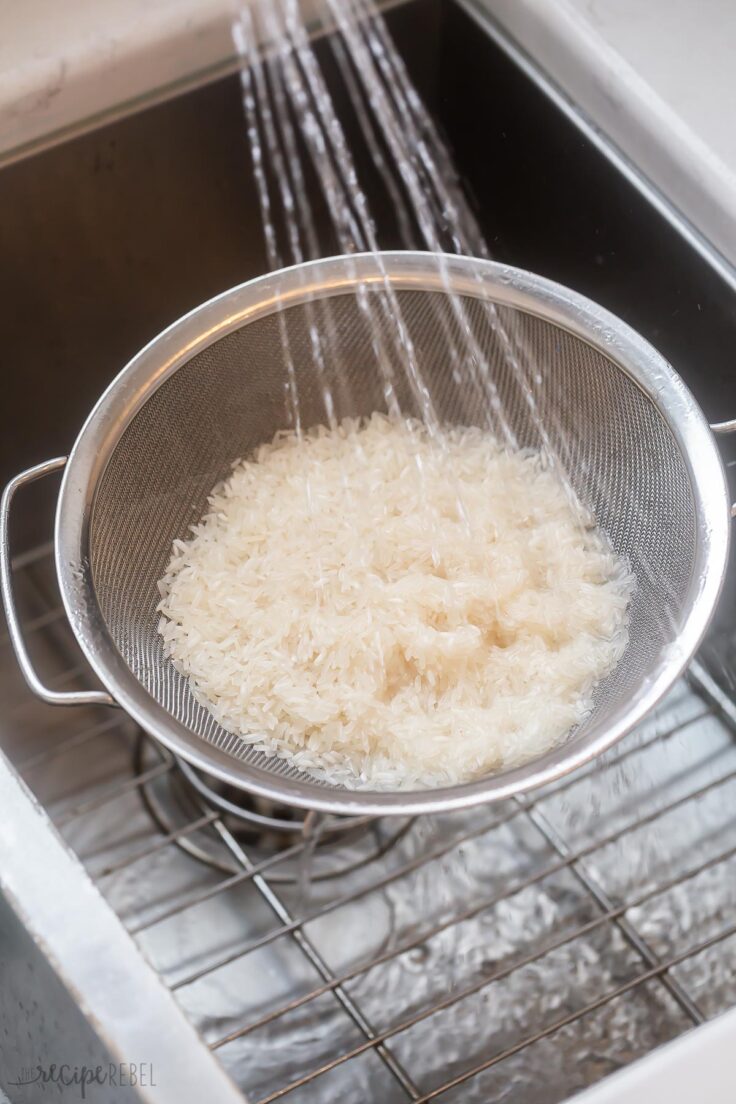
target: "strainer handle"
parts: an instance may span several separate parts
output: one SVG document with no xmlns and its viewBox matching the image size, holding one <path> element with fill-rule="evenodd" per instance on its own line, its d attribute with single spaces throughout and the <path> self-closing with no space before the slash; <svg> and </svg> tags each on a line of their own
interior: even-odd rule
<svg viewBox="0 0 736 1104">
<path fill-rule="evenodd" d="M 736 419 L 731 420 L 718 423 L 712 423 L 710 426 L 711 431 L 717 434 L 727 434 L 736 432 Z M 731 510 L 732 517 L 736 518 L 736 503 L 733 503 Z"/>
<path fill-rule="evenodd" d="M 54 705 L 83 705 L 96 704 L 112 706 L 118 705 L 114 699 L 104 691 L 83 691 L 57 692 L 46 687 L 36 674 L 24 641 L 21 624 L 15 605 L 12 589 L 12 571 L 9 540 L 9 521 L 11 502 L 18 489 L 46 475 L 62 469 L 66 463 L 66 457 L 60 457 L 35 466 L 19 474 L 8 483 L 0 500 L 0 590 L 5 611 L 10 640 L 21 671 L 31 690 L 46 703 Z"/>
</svg>

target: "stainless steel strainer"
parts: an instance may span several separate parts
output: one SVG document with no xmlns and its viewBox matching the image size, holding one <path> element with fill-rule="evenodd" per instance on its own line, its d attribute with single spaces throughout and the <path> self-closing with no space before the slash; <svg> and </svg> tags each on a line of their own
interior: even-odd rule
<svg viewBox="0 0 736 1104">
<path fill-rule="evenodd" d="M 22 473 L 7 486 L 2 505 L 2 592 L 15 651 L 30 687 L 49 703 L 116 703 L 171 750 L 210 774 L 275 800 L 336 813 L 405 813 L 457 808 L 509 796 L 557 778 L 601 752 L 635 726 L 678 676 L 693 654 L 713 612 L 727 563 L 730 506 L 724 471 L 710 427 L 685 385 L 657 352 L 619 319 L 567 289 L 534 275 L 487 262 L 420 252 L 332 258 L 288 269 L 234 288 L 183 317 L 142 350 L 109 386 L 90 415 L 69 455 Z M 393 372 L 402 411 L 419 414 L 417 394 L 403 369 L 393 315 L 398 306 L 440 420 L 453 423 L 492 425 L 497 409 L 472 373 L 461 373 L 449 350 L 477 346 L 518 443 L 539 446 L 540 424 L 563 461 L 579 496 L 592 507 L 617 552 L 628 558 L 637 577 L 627 652 L 615 672 L 598 687 L 594 712 L 562 745 L 530 764 L 460 786 L 426 791 L 392 793 L 348 790 L 326 784 L 261 753 L 217 724 L 163 654 L 157 627 L 158 585 L 174 540 L 202 515 L 207 494 L 235 459 L 290 424 L 290 396 L 296 383 L 303 426 L 325 421 L 324 386 L 330 384 L 339 417 L 385 409 L 385 368 Z M 40 684 L 26 651 L 12 597 L 7 515 L 13 494 L 23 483 L 65 467 L 56 516 L 56 566 L 66 613 L 83 651 L 108 692 L 54 693 Z"/>
</svg>

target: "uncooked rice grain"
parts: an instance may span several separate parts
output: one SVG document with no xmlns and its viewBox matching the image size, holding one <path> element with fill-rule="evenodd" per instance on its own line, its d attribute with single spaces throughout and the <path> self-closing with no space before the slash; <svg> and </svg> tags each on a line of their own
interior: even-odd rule
<svg viewBox="0 0 736 1104">
<path fill-rule="evenodd" d="M 434 436 L 418 423 L 374 415 L 366 421 L 344 420 L 336 429 L 317 428 L 302 436 L 284 432 L 233 467 L 230 476 L 210 494 L 208 511 L 186 540 L 176 540 L 161 588 L 160 625 L 166 653 L 219 723 L 255 746 L 335 784 L 386 790 L 454 784 L 529 761 L 558 744 L 589 713 L 594 685 L 614 668 L 627 644 L 627 611 L 634 579 L 554 469 L 532 450 L 512 452 L 479 428 L 449 428 Z"/>
</svg>

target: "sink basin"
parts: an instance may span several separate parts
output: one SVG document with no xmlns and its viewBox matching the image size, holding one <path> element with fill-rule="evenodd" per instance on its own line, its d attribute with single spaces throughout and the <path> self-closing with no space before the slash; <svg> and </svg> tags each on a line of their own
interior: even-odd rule
<svg viewBox="0 0 736 1104">
<path fill-rule="evenodd" d="M 287 838 L 210 805 L 181 778 L 176 763 L 118 711 L 94 707 L 57 710 L 34 701 L 18 674 L 6 635 L 0 639 L 0 676 L 6 708 L 0 721 L 0 796 L 13 794 L 13 821 L 3 805 L 0 931 L 13 933 L 13 970 L 0 962 L 0 1087 L 35 1056 L 20 1029 L 41 1040 L 45 995 L 69 1026 L 67 1046 L 105 1059 L 167 1062 L 178 1043 L 201 1081 L 137 1087 L 129 1098 L 154 1101 L 217 1099 L 332 1101 L 471 1100 L 553 1104 L 736 1003 L 731 923 L 736 841 L 731 815 L 736 787 L 736 710 L 729 697 L 736 572 L 732 569 L 705 654 L 652 718 L 600 762 L 520 803 L 458 815 L 366 824 L 348 838 L 321 845 L 311 822 Z M 129 357 L 170 322 L 205 299 L 266 270 L 263 236 L 245 137 L 238 77 L 232 74 L 0 170 L 0 272 L 7 381 L 0 417 L 0 480 L 69 449 L 92 403 Z M 734 287 L 679 220 L 587 125 L 548 94 L 543 74 L 533 73 L 478 6 L 447 0 L 414 0 L 391 9 L 386 17 L 407 64 L 445 134 L 495 258 L 567 283 L 624 317 L 669 358 L 713 421 L 736 416 Z M 23 492 L 14 521 L 15 578 L 35 663 L 55 686 L 89 686 L 91 681 L 61 614 L 49 549 L 56 487 L 40 485 Z M 53 916 L 41 906 L 38 877 L 19 856 L 18 832 L 33 838 L 55 892 Z M 85 973 L 78 950 L 105 928 L 109 962 Z M 34 966 L 33 1003 L 19 1016 L 24 962 Z M 380 211 L 382 246 L 398 245 L 390 211 Z M 141 993 L 141 1031 L 132 1034 L 128 1003 Z M 334 251 L 324 210 L 315 202 L 325 253 Z M 358 161 L 371 177 L 368 156 L 352 126 Z M 131 1039 L 149 1042 L 151 1054 L 130 1054 Z M 126 994 L 103 980 L 127 977 Z M 330 72 L 328 42 L 317 45 Z"/>
</svg>

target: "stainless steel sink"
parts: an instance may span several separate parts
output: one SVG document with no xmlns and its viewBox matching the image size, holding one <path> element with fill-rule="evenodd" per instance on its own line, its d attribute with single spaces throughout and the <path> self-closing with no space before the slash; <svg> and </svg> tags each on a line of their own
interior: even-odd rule
<svg viewBox="0 0 736 1104">
<path fill-rule="evenodd" d="M 525 801 L 454 816 L 375 822 L 321 843 L 311 822 L 285 842 L 214 809 L 181 777 L 179 766 L 117 710 L 55 710 L 32 700 L 16 669 L 6 635 L 0 638 L 0 799 L 0 1084 L 14 1101 L 39 1101 L 38 1086 L 13 1087 L 23 1069 L 63 1062 L 149 1062 L 157 1083 L 89 1099 L 258 1101 L 471 1100 L 553 1104 L 735 1003 L 736 710 L 729 696 L 734 571 L 702 659 L 647 723 L 599 763 Z M 262 239 L 243 131 L 236 77 L 194 91 L 0 171 L 0 274 L 8 375 L 0 420 L 0 479 L 68 448 L 94 399 L 127 358 L 167 323 L 200 301 L 265 269 Z M 569 283 L 625 316 L 669 356 L 713 419 L 736 414 L 733 289 L 670 218 L 517 66 L 470 7 L 419 0 L 392 10 L 389 21 L 417 80 L 448 136 L 497 257 Z M 89 678 L 60 610 L 50 553 L 51 491 L 34 487 L 18 505 L 16 580 L 36 663 L 57 686 L 89 686 Z M 395 245 L 387 216 L 383 242 Z"/>
</svg>

